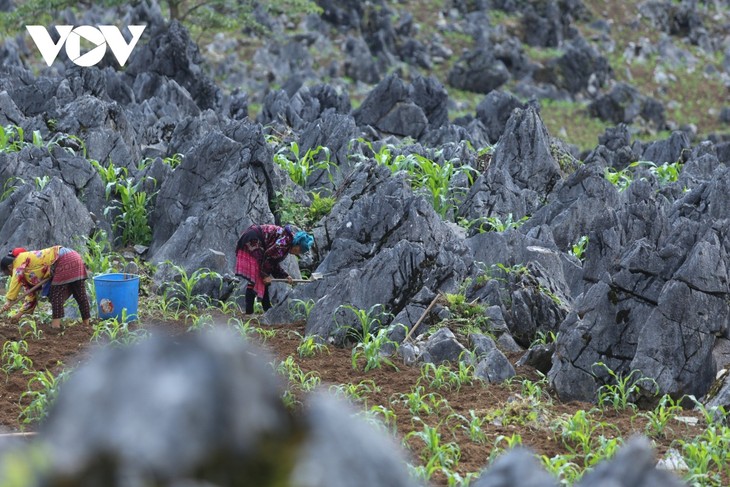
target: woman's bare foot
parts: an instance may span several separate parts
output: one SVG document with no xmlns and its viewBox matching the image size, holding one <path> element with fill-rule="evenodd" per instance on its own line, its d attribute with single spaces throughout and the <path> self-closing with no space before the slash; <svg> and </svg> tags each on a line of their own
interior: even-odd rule
<svg viewBox="0 0 730 487">
<path fill-rule="evenodd" d="M 51 324 L 51 328 L 56 329 L 60 329 L 61 327 L 61 319 L 52 319 Z"/>
</svg>

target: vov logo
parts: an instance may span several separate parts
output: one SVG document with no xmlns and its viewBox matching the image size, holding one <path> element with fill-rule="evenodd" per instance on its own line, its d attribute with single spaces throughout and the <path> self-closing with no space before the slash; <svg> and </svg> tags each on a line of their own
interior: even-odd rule
<svg viewBox="0 0 730 487">
<path fill-rule="evenodd" d="M 47 65 L 51 66 L 57 57 L 61 49 L 65 45 L 66 54 L 73 63 L 79 66 L 86 67 L 94 66 L 101 61 L 105 54 L 108 45 L 121 67 L 125 64 L 147 25 L 131 25 L 127 28 L 132 35 L 132 39 L 128 44 L 116 26 L 108 25 L 100 25 L 96 27 L 87 25 L 75 27 L 70 25 L 63 25 L 55 26 L 59 36 L 59 41 L 54 43 L 46 27 L 38 25 L 28 25 L 26 27 Z M 82 55 L 81 50 L 81 37 L 97 46 Z"/>
</svg>

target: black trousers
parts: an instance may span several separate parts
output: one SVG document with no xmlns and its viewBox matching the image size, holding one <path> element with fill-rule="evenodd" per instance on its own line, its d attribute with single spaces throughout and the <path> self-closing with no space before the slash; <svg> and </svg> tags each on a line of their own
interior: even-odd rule
<svg viewBox="0 0 730 487">
<path fill-rule="evenodd" d="M 254 302 L 256 295 L 253 284 L 249 283 L 246 288 L 245 300 L 246 310 L 245 309 L 246 314 L 253 314 L 254 310 Z M 264 312 L 271 308 L 271 304 L 269 296 L 269 286 L 265 285 L 265 291 L 261 302 Z"/>
</svg>

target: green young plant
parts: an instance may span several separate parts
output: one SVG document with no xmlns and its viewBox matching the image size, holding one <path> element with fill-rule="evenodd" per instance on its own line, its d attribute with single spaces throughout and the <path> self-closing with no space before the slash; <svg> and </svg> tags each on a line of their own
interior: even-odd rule
<svg viewBox="0 0 730 487">
<path fill-rule="evenodd" d="M 556 455 L 552 456 L 544 455 L 540 455 L 540 459 L 541 463 L 547 472 L 551 473 L 559 482 L 563 486 L 572 486 L 582 477 L 582 470 L 574 461 L 577 455 L 569 454 L 564 455 Z"/>
<path fill-rule="evenodd" d="M 671 430 L 669 423 L 683 410 L 678 400 L 675 400 L 666 393 L 659 401 L 656 407 L 652 410 L 640 414 L 647 420 L 645 431 L 647 435 L 653 438 L 664 438 L 666 434 L 667 430 Z"/>
<path fill-rule="evenodd" d="M 520 382 L 521 386 L 521 395 L 536 407 L 538 407 L 544 402 L 550 403 L 551 399 L 547 391 L 548 383 L 547 376 L 543 375 L 542 373 L 538 372 L 542 379 L 536 381 L 534 380 L 525 379 Z"/>
<path fill-rule="evenodd" d="M 126 180 L 128 175 L 128 171 L 126 167 L 116 167 L 111 160 L 109 162 L 105 168 L 99 161 L 93 159 L 89 159 L 89 163 L 95 168 L 101 179 L 105 187 L 105 195 L 107 200 L 109 199 L 112 191 L 115 190 L 117 184 L 122 180 Z"/>
<path fill-rule="evenodd" d="M 296 319 L 303 320 L 307 320 L 316 302 L 312 299 L 303 300 L 301 299 L 293 299 L 289 301 L 289 306 L 293 316 Z"/>
<path fill-rule="evenodd" d="M 547 345 L 551 344 L 556 343 L 560 332 L 538 330 L 535 335 L 535 337 L 530 344 L 530 348 L 540 345 Z"/>
<path fill-rule="evenodd" d="M 594 443 L 594 436 L 598 430 L 600 432 L 601 425 L 593 421 L 589 413 L 583 410 L 579 410 L 573 415 L 565 419 L 558 419 L 554 427 L 560 434 L 563 443 L 574 455 L 584 455 L 590 453 Z"/>
<path fill-rule="evenodd" d="M 612 168 L 606 167 L 604 170 L 604 177 L 614 186 L 621 192 L 628 188 L 632 181 L 633 181 L 633 177 L 628 167 L 618 171 Z"/>
<path fill-rule="evenodd" d="M 369 395 L 380 392 L 381 388 L 371 379 L 367 379 L 355 384 L 343 384 L 333 385 L 329 387 L 329 392 L 335 396 L 344 398 L 355 402 L 362 403 L 366 406 L 368 401 L 367 399 Z"/>
<path fill-rule="evenodd" d="M 0 153 L 7 152 L 18 152 L 28 145 L 30 144 L 24 141 L 24 130 L 22 127 L 15 125 L 8 125 L 4 127 L 0 125 Z"/>
<path fill-rule="evenodd" d="M 213 317 L 209 314 L 203 314 L 199 315 L 191 314 L 189 315 L 190 321 L 187 331 L 192 332 L 215 329 Z"/>
<path fill-rule="evenodd" d="M 593 449 L 584 456 L 584 466 L 587 468 L 593 468 L 599 463 L 614 456 L 615 454 L 623 444 L 621 438 L 607 437 L 603 435 L 599 435 L 594 443 Z"/>
<path fill-rule="evenodd" d="M 127 178 L 123 183 L 118 181 L 114 187 L 117 198 L 112 204 L 104 210 L 105 216 L 114 210 L 116 214 L 113 225 L 116 233 L 121 233 L 121 242 L 124 246 L 137 244 L 148 245 L 152 239 L 152 231 L 149 221 L 149 209 L 153 195 L 149 195 L 145 192 L 140 190 L 140 183 L 133 183 L 132 178 Z"/>
<path fill-rule="evenodd" d="M 295 332 L 296 334 L 300 336 L 300 342 L 297 348 L 297 352 L 300 357 L 313 357 L 320 353 L 324 352 L 329 353 L 329 350 L 326 344 L 320 342 L 315 335 L 302 336 Z"/>
<path fill-rule="evenodd" d="M 207 308 L 209 304 L 209 297 L 196 293 L 196 286 L 203 281 L 210 279 L 216 280 L 222 285 L 222 276 L 218 273 L 206 268 L 195 270 L 191 275 L 182 267 L 168 261 L 164 263 L 174 271 L 175 276 L 167 281 L 167 285 L 163 293 L 164 299 L 168 305 L 177 310 L 192 313 L 201 308 Z"/>
<path fill-rule="evenodd" d="M 397 432 L 397 417 L 394 411 L 382 405 L 373 405 L 369 410 L 364 410 L 361 414 L 367 421 L 386 432 L 396 436 Z"/>
<path fill-rule="evenodd" d="M 469 417 L 458 416 L 463 421 L 462 427 L 466 432 L 470 440 L 470 441 L 481 444 L 487 444 L 487 437 L 484 426 L 487 421 L 487 417 L 478 415 L 474 410 L 469 410 Z"/>
<path fill-rule="evenodd" d="M 624 376 L 615 372 L 602 362 L 596 362 L 593 367 L 602 367 L 613 380 L 614 384 L 605 384 L 600 387 L 597 392 L 598 405 L 601 407 L 611 406 L 615 411 L 623 411 L 629 408 L 635 411 L 636 405 L 631 401 L 635 394 L 641 390 L 641 383 L 646 383 L 654 385 L 658 390 L 658 385 L 654 379 L 641 376 L 641 372 L 637 370 L 632 370 L 628 375 Z"/>
<path fill-rule="evenodd" d="M 29 370 L 32 368 L 33 364 L 32 360 L 26 355 L 28 352 L 28 343 L 24 340 L 19 340 L 17 341 L 6 341 L 3 345 L 1 357 L 2 363 L 2 370 L 7 374 L 14 371 L 23 370 Z"/>
<path fill-rule="evenodd" d="M 406 406 L 411 414 L 416 417 L 423 416 L 428 416 L 435 413 L 439 413 L 449 404 L 440 394 L 432 392 L 426 392 L 423 386 L 417 385 L 411 389 L 409 393 L 400 393 L 394 400 Z"/>
<path fill-rule="evenodd" d="M 163 158 L 163 163 L 169 166 L 174 171 L 182 162 L 184 155 L 180 153 L 176 153 L 170 156 Z"/>
<path fill-rule="evenodd" d="M 229 318 L 227 325 L 237 331 L 242 338 L 247 339 L 255 334 L 258 336 L 260 341 L 265 342 L 275 337 L 276 335 L 276 329 L 265 328 L 254 326 L 259 322 L 253 318 L 246 321 L 245 323 L 241 320 L 237 318 Z"/>
<path fill-rule="evenodd" d="M 131 329 L 125 309 L 123 309 L 121 319 L 113 318 L 102 320 L 92 325 L 93 332 L 90 341 L 106 343 L 111 346 L 124 346 L 136 343 L 145 338 L 149 335 L 148 331 L 143 328 Z"/>
<path fill-rule="evenodd" d="M 290 384 L 295 386 L 304 392 L 309 392 L 315 389 L 321 382 L 321 377 L 316 372 L 312 371 L 305 373 L 296 362 L 293 356 L 290 355 L 284 360 L 275 366 L 275 370 L 286 378 Z"/>
<path fill-rule="evenodd" d="M 412 431 L 404 437 L 405 446 L 410 446 L 409 442 L 413 437 L 419 440 L 424 444 L 421 453 L 421 458 L 427 469 L 434 467 L 440 468 L 443 467 L 451 469 L 457 465 L 461 455 L 461 451 L 459 445 L 454 442 L 443 442 L 438 426 L 432 427 L 417 418 L 413 419 L 422 423 L 422 427 L 421 431 Z"/>
<path fill-rule="evenodd" d="M 474 301 L 468 302 L 465 295 L 466 289 L 471 284 L 471 279 L 467 279 L 462 285 L 460 291 L 454 294 L 446 293 L 444 295 L 450 314 L 449 321 L 458 324 L 460 333 L 466 335 L 472 333 L 489 334 L 489 320 L 485 313 L 485 306 Z"/>
<path fill-rule="evenodd" d="M 585 250 L 589 242 L 589 236 L 584 235 L 579 238 L 577 242 L 571 246 L 569 253 L 574 256 L 578 259 L 582 261 L 584 257 Z"/>
<path fill-rule="evenodd" d="M 524 216 L 516 220 L 514 218 L 512 213 L 509 213 L 504 220 L 497 216 L 485 218 L 485 224 L 487 227 L 487 231 L 503 232 L 508 230 L 520 228 L 529 218 L 529 216 Z"/>
<path fill-rule="evenodd" d="M 339 325 L 339 328 L 347 330 L 348 336 L 358 341 L 352 350 L 351 358 L 353 369 L 357 369 L 359 358 L 365 358 L 365 364 L 364 371 L 368 371 L 374 368 L 378 368 L 384 364 L 397 370 L 397 366 L 385 353 L 386 346 L 396 352 L 400 345 L 388 337 L 396 325 L 387 328 L 383 328 L 383 321 L 390 314 L 383 311 L 381 305 L 374 305 L 369 310 L 360 309 L 351 305 L 340 305 L 335 312 L 336 317 L 340 311 L 353 315 L 357 323 L 356 326 L 347 326 Z"/>
<path fill-rule="evenodd" d="M 464 384 L 469 384 L 473 383 L 473 367 L 469 364 L 459 361 L 458 371 L 453 371 L 450 365 L 444 364 L 424 363 L 421 367 L 421 374 L 417 383 L 425 382 L 431 389 L 443 389 L 459 391 Z"/>
<path fill-rule="evenodd" d="M 307 227 L 311 226 L 330 213 L 336 201 L 335 198 L 326 196 L 320 196 L 320 192 L 311 192 L 312 200 L 308 212 L 308 220 L 310 224 Z"/>
<path fill-rule="evenodd" d="M 301 187 L 305 187 L 311 175 L 316 171 L 320 170 L 325 171 L 329 176 L 331 168 L 334 164 L 330 160 L 331 155 L 330 150 L 326 147 L 320 146 L 316 148 L 307 150 L 305 154 L 301 155 L 299 144 L 292 141 L 288 147 L 283 147 L 277 151 L 273 158 L 274 162 L 286 171 L 292 181 Z M 321 152 L 323 156 L 323 160 L 318 160 Z"/>
<path fill-rule="evenodd" d="M 21 410 L 19 417 L 23 424 L 37 423 L 46 418 L 51 407 L 57 398 L 59 388 L 63 382 L 67 380 L 70 375 L 70 370 L 66 369 L 54 376 L 48 369 L 42 371 L 28 372 L 31 376 L 28 382 L 27 390 L 20 395 Z"/>
<path fill-rule="evenodd" d="M 112 246 L 105 231 L 103 230 L 95 230 L 89 237 L 85 236 L 79 237 L 82 243 L 80 253 L 88 270 L 93 274 L 102 274 L 112 272 L 115 266 L 115 260 L 119 258 L 112 252 Z"/>
<path fill-rule="evenodd" d="M 666 162 L 660 165 L 650 161 L 635 161 L 629 165 L 629 167 L 644 166 L 648 167 L 650 172 L 658 179 L 660 185 L 664 185 L 675 182 L 677 181 L 681 172 L 683 165 L 682 163 L 678 161 L 673 163 Z"/>
<path fill-rule="evenodd" d="M 8 198 L 20 187 L 25 184 L 25 180 L 19 177 L 11 176 L 5 182 L 2 189 L 2 193 L 0 193 L 0 203 Z"/>
<path fill-rule="evenodd" d="M 18 328 L 20 334 L 23 340 L 30 337 L 36 340 L 42 339 L 43 335 L 43 330 L 38 326 L 38 322 L 34 319 L 26 316 L 24 316 L 19 323 Z"/>
</svg>

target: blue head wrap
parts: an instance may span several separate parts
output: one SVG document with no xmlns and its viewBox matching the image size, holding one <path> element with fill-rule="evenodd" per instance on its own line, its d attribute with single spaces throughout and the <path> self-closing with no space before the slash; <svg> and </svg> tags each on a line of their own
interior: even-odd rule
<svg viewBox="0 0 730 487">
<path fill-rule="evenodd" d="M 313 236 L 303 231 L 298 231 L 294 236 L 292 244 L 300 247 L 303 253 L 308 252 L 313 244 L 314 240 Z"/>
</svg>

